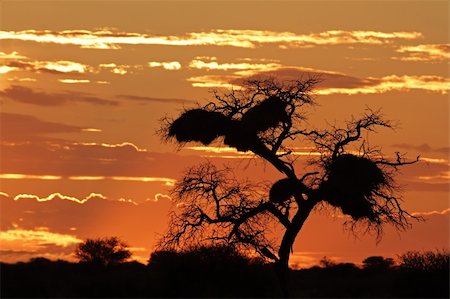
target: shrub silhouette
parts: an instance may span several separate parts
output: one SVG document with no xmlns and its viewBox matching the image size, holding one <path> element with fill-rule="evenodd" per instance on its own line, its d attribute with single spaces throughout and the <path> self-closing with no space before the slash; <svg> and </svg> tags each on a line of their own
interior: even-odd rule
<svg viewBox="0 0 450 299">
<path fill-rule="evenodd" d="M 385 258 L 381 256 L 370 256 L 363 260 L 363 267 L 364 269 L 377 270 L 385 270 L 390 268 L 394 266 L 394 260 L 391 258 Z"/>
<path fill-rule="evenodd" d="M 424 271 L 428 272 L 433 271 L 448 271 L 450 267 L 450 252 L 443 250 L 438 250 L 436 251 L 409 251 L 403 254 L 399 255 L 400 265 L 399 265 L 403 270 L 412 271 Z"/>
<path fill-rule="evenodd" d="M 403 254 L 398 257 L 400 263 L 398 268 L 400 274 L 393 291 L 393 295 L 399 297 L 412 297 L 419 298 L 432 297 L 449 298 L 449 283 L 450 279 L 449 272 L 450 266 L 449 262 L 450 254 L 449 250 L 437 250 L 435 251 L 409 251 Z"/>
<path fill-rule="evenodd" d="M 229 246 L 218 245 L 216 246 L 194 246 L 181 251 L 157 251 L 152 253 L 148 265 L 149 269 L 153 275 L 153 280 L 155 284 L 155 295 L 166 297 L 272 297 L 281 295 L 277 292 L 276 279 L 273 275 L 271 268 L 260 259 L 250 258 Z"/>
<path fill-rule="evenodd" d="M 117 237 L 111 237 L 109 238 L 88 239 L 78 245 L 75 251 L 75 255 L 79 260 L 81 262 L 88 263 L 105 266 L 124 262 L 132 256 L 131 252 L 128 248 L 128 245 Z"/>
</svg>

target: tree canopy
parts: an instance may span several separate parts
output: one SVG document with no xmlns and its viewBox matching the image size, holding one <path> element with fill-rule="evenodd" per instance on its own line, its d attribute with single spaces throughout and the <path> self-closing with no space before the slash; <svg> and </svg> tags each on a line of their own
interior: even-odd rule
<svg viewBox="0 0 450 299">
<path fill-rule="evenodd" d="M 75 255 L 79 260 L 81 262 L 103 265 L 105 266 L 124 262 L 132 256 L 131 252 L 128 248 L 128 245 L 117 237 L 110 237 L 108 238 L 88 239 L 78 245 L 75 251 Z"/>
</svg>

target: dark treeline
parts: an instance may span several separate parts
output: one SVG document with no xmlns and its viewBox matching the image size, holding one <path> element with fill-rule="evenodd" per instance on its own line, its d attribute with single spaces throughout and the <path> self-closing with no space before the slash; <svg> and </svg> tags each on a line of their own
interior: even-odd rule
<svg viewBox="0 0 450 299">
<path fill-rule="evenodd" d="M 1 264 L 1 297 L 51 297 L 55 298 L 70 297 L 197 297 L 281 297 L 280 287 L 272 266 L 259 259 L 249 258 L 227 247 L 199 247 L 184 252 L 162 251 L 153 253 L 147 265 L 136 262 L 128 262 L 106 265 L 87 263 L 72 263 L 65 261 L 53 261 L 43 258 L 36 258 L 27 263 Z M 320 266 L 304 269 L 290 271 L 289 286 L 289 297 L 315 297 L 351 297 L 434 297 L 449 298 L 449 253 L 439 252 L 410 252 L 399 256 L 399 264 L 395 266 L 392 259 L 380 257 L 368 257 L 360 268 L 353 263 L 336 263 L 327 259 L 323 259 Z"/>
</svg>

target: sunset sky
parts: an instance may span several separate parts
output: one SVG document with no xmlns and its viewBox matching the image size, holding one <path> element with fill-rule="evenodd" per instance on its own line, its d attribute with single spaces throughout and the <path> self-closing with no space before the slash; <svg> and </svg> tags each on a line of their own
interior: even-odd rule
<svg viewBox="0 0 450 299">
<path fill-rule="evenodd" d="M 212 88 L 238 88 L 242 79 L 270 76 L 283 81 L 318 76 L 322 79 L 315 91 L 316 106 L 308 111 L 308 122 L 312 127 L 323 128 L 358 115 L 367 108 L 382 110 L 383 115 L 398 124 L 395 130 L 380 130 L 369 138 L 371 145 L 380 145 L 387 156 L 393 156 L 398 150 L 413 160 L 419 154 L 422 161 L 402 169 L 396 182 L 402 187 L 403 205 L 409 212 L 423 215 L 428 221 L 414 223 L 409 231 L 401 234 L 387 227 L 383 240 L 377 245 L 375 236 L 353 236 L 342 228 L 343 217 L 316 213 L 307 221 L 295 244 L 293 261 L 299 265 L 312 265 L 324 256 L 340 261 L 358 262 L 371 255 L 395 256 L 408 250 L 430 250 L 449 247 L 449 78 L 448 1 L 111 1 L 5 1 L 0 2 L 0 119 L 1 123 L 0 206 L 0 260 L 12 262 L 38 256 L 69 259 L 77 243 L 87 238 L 118 236 L 129 243 L 137 259 L 146 261 L 158 237 L 167 227 L 171 188 L 186 168 L 208 159 L 218 165 L 227 165 L 239 170 L 241 176 L 257 181 L 274 181 L 282 177 L 271 166 L 250 155 L 237 153 L 223 145 L 208 148 L 191 143 L 180 150 L 174 143 L 163 143 L 157 133 L 162 116 L 176 117 L 184 109 L 213 100 Z M 305 159 L 315 153 L 298 143 L 299 174 Z"/>
</svg>

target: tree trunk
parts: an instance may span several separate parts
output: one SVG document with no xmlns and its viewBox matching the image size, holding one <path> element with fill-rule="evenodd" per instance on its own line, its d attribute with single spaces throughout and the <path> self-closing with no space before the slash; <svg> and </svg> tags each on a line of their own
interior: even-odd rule
<svg viewBox="0 0 450 299">
<path fill-rule="evenodd" d="M 295 239 L 314 206 L 316 204 L 309 201 L 305 201 L 299 209 L 295 216 L 293 217 L 292 222 L 289 228 L 287 228 L 282 240 L 280 248 L 278 252 L 279 259 L 276 263 L 276 270 L 280 283 L 282 292 L 284 297 L 287 298 L 289 297 L 289 292 L 288 288 L 289 284 L 289 260 L 293 245 Z"/>
</svg>

